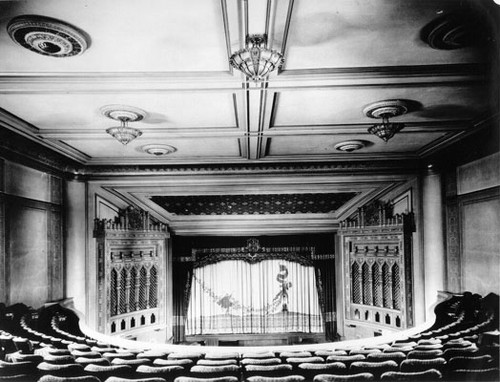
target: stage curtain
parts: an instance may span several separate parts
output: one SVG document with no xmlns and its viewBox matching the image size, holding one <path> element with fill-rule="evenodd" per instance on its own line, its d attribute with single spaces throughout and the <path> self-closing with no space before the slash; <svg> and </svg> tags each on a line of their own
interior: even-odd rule
<svg viewBox="0 0 500 382">
<path fill-rule="evenodd" d="M 322 333 L 324 329 L 319 305 L 315 271 L 314 267 L 300 264 L 296 262 L 275 259 L 261 261 L 253 264 L 240 260 L 228 260 L 193 269 L 191 288 L 191 294 L 186 323 L 186 335 L 204 334 L 245 333 L 251 334 L 262 333 L 293 332 Z"/>
<path fill-rule="evenodd" d="M 173 317 L 174 321 L 173 326 L 173 339 L 174 343 L 182 343 L 185 339 L 185 324 L 188 305 L 191 294 L 191 287 L 193 266 L 191 262 L 177 262 L 173 276 L 173 310 L 174 312 Z"/>
<path fill-rule="evenodd" d="M 333 260 L 320 260 L 314 262 L 316 274 L 317 286 L 319 296 L 319 300 L 324 320 L 325 338 L 329 341 L 335 341 L 339 340 L 337 332 L 336 305 L 335 267 Z"/>
</svg>

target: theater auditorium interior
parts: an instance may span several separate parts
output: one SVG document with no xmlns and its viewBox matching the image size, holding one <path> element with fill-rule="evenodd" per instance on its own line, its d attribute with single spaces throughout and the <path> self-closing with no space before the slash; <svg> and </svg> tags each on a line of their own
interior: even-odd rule
<svg viewBox="0 0 500 382">
<path fill-rule="evenodd" d="M 500 200 L 499 107 L 499 6 L 494 0 L 149 0 L 0 1 L 0 381 L 82 382 L 167 381 L 261 382 L 398 380 L 499 381 Z"/>
</svg>

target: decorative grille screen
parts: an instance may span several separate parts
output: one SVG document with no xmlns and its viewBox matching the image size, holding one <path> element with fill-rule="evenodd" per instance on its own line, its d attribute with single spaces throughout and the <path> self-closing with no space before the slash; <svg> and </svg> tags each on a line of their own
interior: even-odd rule
<svg viewBox="0 0 500 382">
<path fill-rule="evenodd" d="M 166 299 L 165 280 L 167 259 L 166 246 L 167 233 L 164 226 L 154 226 L 148 223 L 145 215 L 136 219 L 131 211 L 119 222 L 96 220 L 94 235 L 97 239 L 98 257 L 98 269 L 102 270 L 97 277 L 99 287 L 98 306 L 98 330 L 106 334 L 123 334 L 130 330 L 135 330 L 154 325 L 164 327 L 166 323 Z"/>
<path fill-rule="evenodd" d="M 411 215 L 399 215 L 386 220 L 380 219 L 379 224 L 371 226 L 363 226 L 359 222 L 346 222 L 342 224 L 339 233 L 342 238 L 346 282 L 345 315 L 346 322 L 357 321 L 398 329 L 403 329 L 413 325 L 412 290 L 411 235 Z"/>
</svg>

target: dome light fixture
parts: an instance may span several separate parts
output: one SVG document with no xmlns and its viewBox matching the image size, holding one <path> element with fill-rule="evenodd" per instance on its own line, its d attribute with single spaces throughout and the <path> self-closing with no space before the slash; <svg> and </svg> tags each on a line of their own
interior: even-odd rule
<svg viewBox="0 0 500 382">
<path fill-rule="evenodd" d="M 146 116 L 146 112 L 140 109 L 128 106 L 118 105 L 109 105 L 101 108 L 101 113 L 105 116 L 116 121 L 120 121 L 120 126 L 116 126 L 106 129 L 106 132 L 112 136 L 117 140 L 124 145 L 126 145 L 143 134 L 141 130 L 127 126 L 129 122 L 134 122 L 142 120 Z"/>
<path fill-rule="evenodd" d="M 254 82 L 264 81 L 267 76 L 273 71 L 280 68 L 284 62 L 283 56 L 279 51 L 268 49 L 267 46 L 268 39 L 266 34 L 256 34 L 252 35 L 246 35 L 245 48 L 238 51 L 232 54 L 229 61 L 230 65 L 241 71 Z"/>
<path fill-rule="evenodd" d="M 387 142 L 398 132 L 406 126 L 402 123 L 394 123 L 389 121 L 389 118 L 399 116 L 405 114 L 408 110 L 408 105 L 403 100 L 386 100 L 384 101 L 379 101 L 365 107 L 363 111 L 366 116 L 371 118 L 382 119 L 382 123 L 373 125 L 368 128 L 368 132 L 375 135 L 386 142 Z"/>
</svg>

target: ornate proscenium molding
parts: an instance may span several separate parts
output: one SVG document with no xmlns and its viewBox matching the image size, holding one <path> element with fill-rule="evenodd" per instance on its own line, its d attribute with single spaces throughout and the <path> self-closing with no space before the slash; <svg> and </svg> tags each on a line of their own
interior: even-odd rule
<svg viewBox="0 0 500 382">
<path fill-rule="evenodd" d="M 145 211 L 130 206 L 127 208 L 119 211 L 118 217 L 113 220 L 111 219 L 94 219 L 94 237 L 102 236 L 107 231 L 128 231 L 139 230 L 146 231 L 167 232 L 167 225 L 153 221 L 150 217 L 149 212 Z"/>
<path fill-rule="evenodd" d="M 194 267 L 199 267 L 227 260 L 242 260 L 254 264 L 261 261 L 275 259 L 279 259 L 297 262 L 303 265 L 309 266 L 313 264 L 313 260 L 318 260 L 315 251 L 315 247 L 300 247 L 296 246 L 284 247 L 262 247 L 257 238 L 252 238 L 247 241 L 247 246 L 243 247 L 223 248 L 214 248 L 192 249 L 192 256 L 189 258 L 182 258 L 176 261 L 189 261 L 193 262 Z"/>
</svg>

